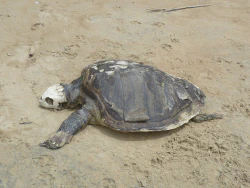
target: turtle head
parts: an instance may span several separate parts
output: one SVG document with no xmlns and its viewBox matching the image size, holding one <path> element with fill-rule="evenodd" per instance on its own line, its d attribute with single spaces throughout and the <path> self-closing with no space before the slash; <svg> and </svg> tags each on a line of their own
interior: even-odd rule
<svg viewBox="0 0 250 188">
<path fill-rule="evenodd" d="M 44 92 L 39 101 L 40 106 L 47 108 L 60 109 L 62 109 L 67 102 L 66 93 L 64 91 L 64 86 L 61 84 L 57 84 L 50 87 Z"/>
</svg>

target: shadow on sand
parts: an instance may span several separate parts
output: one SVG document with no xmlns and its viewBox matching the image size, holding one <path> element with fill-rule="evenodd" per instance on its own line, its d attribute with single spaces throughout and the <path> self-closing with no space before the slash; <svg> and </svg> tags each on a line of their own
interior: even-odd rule
<svg viewBox="0 0 250 188">
<path fill-rule="evenodd" d="M 89 126 L 94 126 L 100 133 L 100 135 L 103 134 L 114 139 L 120 140 L 123 141 L 138 141 L 153 140 L 169 136 L 178 132 L 182 130 L 187 124 L 184 125 L 172 130 L 165 131 L 151 132 L 126 132 L 126 133 L 113 130 L 107 127 L 95 125 L 91 125 Z"/>
</svg>

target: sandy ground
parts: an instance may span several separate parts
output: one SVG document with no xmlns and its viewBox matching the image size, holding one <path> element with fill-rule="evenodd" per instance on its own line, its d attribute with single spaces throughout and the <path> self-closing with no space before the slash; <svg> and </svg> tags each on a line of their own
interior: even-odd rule
<svg viewBox="0 0 250 188">
<path fill-rule="evenodd" d="M 154 188 L 195 187 L 217 187 L 238 188 L 250 187 L 250 43 L 250 0 L 215 1 L 203 0 L 178 1 L 106 0 L 74 0 L 70 1 L 28 0 L 0 0 L 0 137 L 0 187 L 116 187 L 120 188 L 125 187 L 137 188 L 142 187 Z M 38 98 L 51 85 L 62 82 L 68 83 L 79 76 L 83 67 L 94 62 L 106 59 L 124 59 L 144 62 L 176 76 L 184 78 L 199 86 L 207 94 L 207 104 L 203 111 L 210 113 L 216 112 L 224 114 L 224 119 L 198 124 L 191 122 L 180 128 L 169 132 L 124 134 L 99 126 L 88 126 L 74 137 L 70 144 L 58 150 L 50 150 L 37 146 L 57 130 L 62 121 L 73 112 L 69 110 L 53 111 L 38 107 Z M 149 8 L 172 8 L 196 4 L 213 4 L 209 7 L 184 10 L 167 13 L 157 13 L 145 12 Z"/>
</svg>

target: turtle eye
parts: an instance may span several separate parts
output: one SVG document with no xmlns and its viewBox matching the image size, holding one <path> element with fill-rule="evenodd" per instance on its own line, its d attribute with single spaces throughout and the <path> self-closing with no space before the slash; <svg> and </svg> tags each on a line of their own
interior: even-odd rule
<svg viewBox="0 0 250 188">
<path fill-rule="evenodd" d="M 45 97 L 45 101 L 50 105 L 53 105 L 53 99 L 52 99 L 48 97 L 46 99 Z"/>
</svg>

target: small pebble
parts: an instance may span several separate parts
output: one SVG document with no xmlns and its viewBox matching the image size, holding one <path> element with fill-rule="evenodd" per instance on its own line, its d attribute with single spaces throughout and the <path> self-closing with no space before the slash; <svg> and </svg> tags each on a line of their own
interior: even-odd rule
<svg viewBox="0 0 250 188">
<path fill-rule="evenodd" d="M 34 56 L 35 50 L 34 46 L 33 48 L 32 46 L 29 50 L 29 56 L 30 58 Z"/>
</svg>

